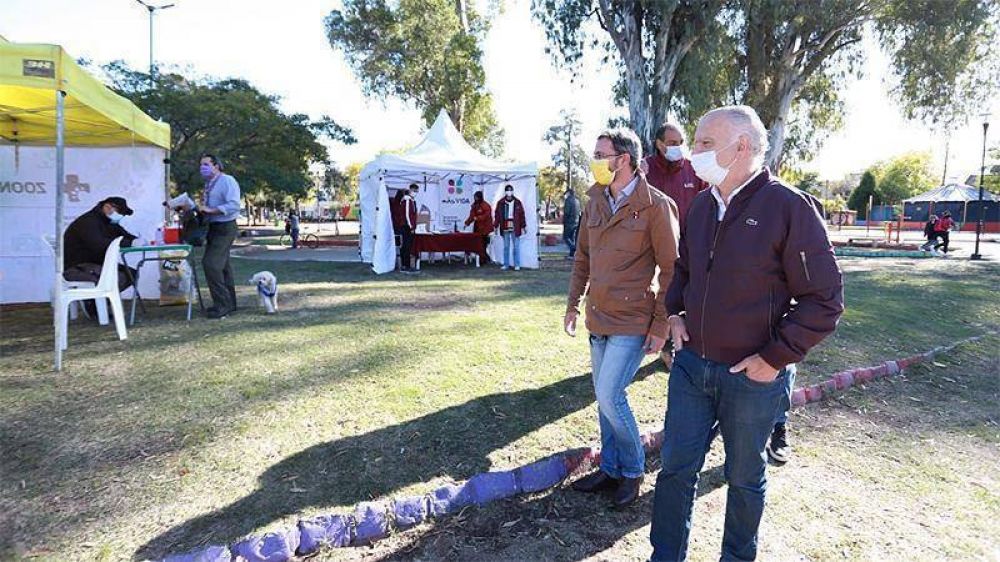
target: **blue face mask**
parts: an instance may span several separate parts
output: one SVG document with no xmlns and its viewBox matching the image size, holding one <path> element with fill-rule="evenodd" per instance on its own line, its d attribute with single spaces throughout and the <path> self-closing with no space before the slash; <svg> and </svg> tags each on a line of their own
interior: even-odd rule
<svg viewBox="0 0 1000 562">
<path fill-rule="evenodd" d="M 108 217 L 111 223 L 114 224 L 118 224 L 124 217 L 116 211 L 113 211 Z"/>
</svg>

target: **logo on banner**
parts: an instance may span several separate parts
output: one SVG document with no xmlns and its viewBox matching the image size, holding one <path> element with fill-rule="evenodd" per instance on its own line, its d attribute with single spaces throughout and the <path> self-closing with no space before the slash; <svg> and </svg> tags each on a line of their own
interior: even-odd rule
<svg viewBox="0 0 1000 562">
<path fill-rule="evenodd" d="M 47 193 L 47 182 L 41 181 L 0 181 L 0 193 L 28 194 L 29 195 L 43 195 Z M 80 182 L 79 176 L 75 174 L 67 174 L 64 186 L 64 192 L 70 202 L 80 202 L 79 194 L 82 192 L 90 193 L 91 189 L 90 184 Z"/>
<path fill-rule="evenodd" d="M 46 194 L 46 182 L 33 182 L 29 181 L 25 182 L 17 181 L 0 181 L 0 193 L 11 193 L 42 194 Z"/>
<path fill-rule="evenodd" d="M 79 193 L 82 192 L 90 193 L 90 183 L 81 183 L 79 180 L 79 176 L 75 174 L 67 174 L 64 186 L 64 192 L 71 202 L 80 202 Z"/>
</svg>

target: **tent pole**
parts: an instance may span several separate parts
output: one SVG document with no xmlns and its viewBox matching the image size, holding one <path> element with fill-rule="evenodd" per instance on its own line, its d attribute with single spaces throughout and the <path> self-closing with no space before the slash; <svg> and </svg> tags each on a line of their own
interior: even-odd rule
<svg viewBox="0 0 1000 562">
<path fill-rule="evenodd" d="M 171 153 L 170 149 L 167 149 L 164 161 L 165 165 L 164 172 L 164 193 L 165 197 L 164 201 L 170 200 L 169 180 L 170 182 Z M 165 227 L 170 219 L 171 211 L 168 206 L 164 205 L 164 225 Z M 248 219 L 250 214 L 248 208 Z"/>
<path fill-rule="evenodd" d="M 55 371 L 62 371 L 62 346 L 63 330 L 60 315 L 61 308 L 59 304 L 62 288 L 64 246 L 62 233 L 63 229 L 64 169 L 64 130 L 65 126 L 64 105 L 64 92 L 56 90 L 56 174 L 55 205 L 55 266 L 53 316 L 55 331 Z"/>
</svg>

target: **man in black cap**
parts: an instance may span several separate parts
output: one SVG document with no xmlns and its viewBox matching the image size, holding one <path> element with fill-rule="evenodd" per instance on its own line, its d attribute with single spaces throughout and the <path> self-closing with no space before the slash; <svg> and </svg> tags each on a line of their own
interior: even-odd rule
<svg viewBox="0 0 1000 562">
<path fill-rule="evenodd" d="M 120 197 L 109 197 L 73 221 L 64 233 L 64 278 L 68 281 L 85 281 L 95 283 L 99 280 L 107 248 L 116 237 L 123 237 L 121 247 L 129 247 L 136 237 L 124 229 L 119 223 L 124 216 L 133 215 L 133 210 L 129 208 L 125 199 Z M 123 265 L 118 264 L 118 290 L 123 291 L 130 286 L 130 278 Z M 85 307 L 89 314 L 94 317 L 94 301 L 87 301 Z"/>
</svg>

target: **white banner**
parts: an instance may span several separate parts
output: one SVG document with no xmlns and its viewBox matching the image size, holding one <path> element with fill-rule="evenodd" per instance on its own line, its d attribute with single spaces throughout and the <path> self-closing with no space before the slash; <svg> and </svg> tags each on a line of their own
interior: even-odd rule
<svg viewBox="0 0 1000 562">
<path fill-rule="evenodd" d="M 55 269 L 50 250 L 46 248 L 43 236 L 53 236 L 55 225 L 55 149 L 51 147 L 14 147 L 0 145 L 0 303 L 45 302 L 49 300 Z M 163 222 L 165 152 L 162 148 L 160 147 L 67 148 L 65 152 L 65 183 L 64 228 L 103 199 L 112 196 L 124 197 L 135 214 L 123 219 L 122 226 L 145 241 L 154 239 L 156 230 Z M 157 262 L 144 265 L 140 280 L 140 289 L 144 298 L 159 297 L 159 275 Z"/>
<path fill-rule="evenodd" d="M 438 189 L 438 195 L 440 200 L 438 212 L 438 224 L 441 230 L 448 231 L 454 231 L 456 222 L 459 231 L 466 230 L 464 223 L 470 212 L 473 200 L 474 187 L 471 181 L 468 181 L 463 174 L 456 177 L 450 177 L 439 184 Z"/>
</svg>

